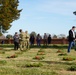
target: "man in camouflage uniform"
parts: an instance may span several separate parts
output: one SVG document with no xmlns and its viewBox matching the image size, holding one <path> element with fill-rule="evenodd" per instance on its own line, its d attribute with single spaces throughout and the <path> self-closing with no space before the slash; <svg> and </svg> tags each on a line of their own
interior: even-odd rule
<svg viewBox="0 0 76 75">
<path fill-rule="evenodd" d="M 21 31 L 23 30 L 21 29 L 18 31 L 20 32 L 19 36 L 20 44 L 20 50 L 24 50 L 25 48 L 25 32 Z"/>
<path fill-rule="evenodd" d="M 25 36 L 26 34 L 25 40 L 25 44 L 27 49 L 28 48 L 29 50 L 29 41 L 30 37 L 27 30 L 26 32 L 25 30 Z"/>
</svg>

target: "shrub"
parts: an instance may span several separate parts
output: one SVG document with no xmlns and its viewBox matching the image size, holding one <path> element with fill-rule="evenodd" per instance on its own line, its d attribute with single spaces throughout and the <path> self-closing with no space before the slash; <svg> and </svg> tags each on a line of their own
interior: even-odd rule
<svg viewBox="0 0 76 75">
<path fill-rule="evenodd" d="M 58 50 L 57 53 L 62 53 L 62 51 L 60 50 Z"/>
<path fill-rule="evenodd" d="M 69 68 L 67 69 L 71 71 L 76 71 L 76 65 L 73 65 Z"/>
<path fill-rule="evenodd" d="M 30 63 L 26 64 L 26 67 L 39 67 L 44 66 L 40 63 Z"/>
<path fill-rule="evenodd" d="M 71 61 L 75 60 L 75 58 L 69 57 L 63 57 L 63 60 L 67 61 Z"/>
<path fill-rule="evenodd" d="M 7 56 L 7 58 L 16 58 L 18 56 L 14 54 L 15 55 Z"/>
<path fill-rule="evenodd" d="M 67 54 L 65 53 L 60 53 L 62 54 L 58 54 L 58 56 L 67 56 Z"/>
<path fill-rule="evenodd" d="M 35 56 L 34 59 L 41 60 L 45 58 L 42 56 Z"/>
</svg>

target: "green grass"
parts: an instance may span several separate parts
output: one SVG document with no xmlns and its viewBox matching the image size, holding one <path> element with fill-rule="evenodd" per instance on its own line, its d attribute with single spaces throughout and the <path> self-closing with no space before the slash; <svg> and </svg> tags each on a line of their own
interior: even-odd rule
<svg viewBox="0 0 76 75">
<path fill-rule="evenodd" d="M 13 50 L 13 45 L 11 46 L 5 45 L 0 47 L 2 47 L 2 50 L 0 50 L 0 75 L 62 75 L 60 74 L 65 75 L 76 75 L 76 72 L 74 71 L 70 71 L 67 69 L 71 67 L 70 66 L 76 65 L 76 51 L 73 49 L 71 49 L 71 51 L 68 55 L 67 50 L 66 45 L 62 46 L 64 45 L 58 45 L 54 46 L 56 45 L 51 45 L 51 48 L 50 46 L 48 47 L 47 48 L 42 46 L 38 48 L 38 47 L 36 48 L 35 46 L 30 48 L 30 50 L 26 50 L 24 51 L 16 50 L 18 51 Z M 41 51 L 45 52 L 45 55 L 38 55 L 38 56 L 42 56 L 45 58 L 41 60 L 32 59 L 36 56 L 37 56 L 37 53 L 39 52 Z M 67 61 L 63 60 L 62 61 L 63 57 L 68 57 L 75 58 L 75 60 L 71 61 Z M 62 52 L 67 54 L 67 55 L 63 55 L 59 56 L 60 53 L 57 53 L 58 50 L 61 50 Z M 13 58 L 8 58 L 6 57 L 10 56 L 13 55 L 17 55 L 17 57 Z"/>
<path fill-rule="evenodd" d="M 33 46 L 29 46 L 32 48 L 59 48 L 57 49 L 61 48 L 59 49 L 65 48 L 65 49 L 69 46 L 67 44 L 63 45 L 65 44 L 51 44 L 51 46 L 47 45 L 48 46 L 44 46 L 42 43 L 41 46 L 37 46 L 36 44 Z M 8 48 L 6 47 L 11 48 L 9 47 L 13 48 L 14 44 L 0 44 L 0 47 L 3 47 Z"/>
<path fill-rule="evenodd" d="M 14 44 L 0 44 L 0 47 L 4 47 L 7 48 L 8 47 L 9 48 L 14 46 Z"/>
</svg>

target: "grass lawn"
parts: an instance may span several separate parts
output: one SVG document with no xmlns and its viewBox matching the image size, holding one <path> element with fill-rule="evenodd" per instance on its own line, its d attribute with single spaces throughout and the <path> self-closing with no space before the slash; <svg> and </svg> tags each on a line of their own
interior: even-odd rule
<svg viewBox="0 0 76 75">
<path fill-rule="evenodd" d="M 53 45 L 49 47 L 39 47 L 41 48 L 35 47 L 31 47 L 30 50 L 23 50 L 25 51 L 15 50 L 17 51 L 13 50 L 13 47 L 9 46 L 8 48 L 5 44 L 5 46 L 1 46 L 0 51 L 0 75 L 76 75 L 76 70 L 68 70 L 72 67 L 70 66 L 76 66 L 76 51 L 73 49 L 71 49 L 71 51 L 68 55 L 67 50 L 67 46 L 62 46 L 62 47 L 57 45 Z M 62 59 L 65 58 L 69 58 L 70 60 L 64 60 Z M 74 59 L 75 60 L 72 60 L 70 59 Z"/>
</svg>

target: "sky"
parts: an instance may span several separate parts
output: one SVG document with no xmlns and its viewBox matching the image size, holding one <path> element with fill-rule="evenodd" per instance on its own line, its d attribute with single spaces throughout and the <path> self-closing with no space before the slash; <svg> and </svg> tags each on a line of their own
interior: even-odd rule
<svg viewBox="0 0 76 75">
<path fill-rule="evenodd" d="M 18 9 L 23 9 L 21 13 L 20 12 L 20 17 L 17 21 L 16 19 L 12 24 L 12 27 L 7 31 L 9 32 L 4 34 L 6 35 L 9 34 L 14 35 L 15 32 L 19 32 L 19 29 L 22 29 L 23 31 L 27 31 L 26 30 L 30 33 L 34 31 L 35 32 L 38 34 L 38 33 L 42 35 L 44 35 L 44 33 L 48 33 L 52 35 L 56 34 L 55 35 L 65 34 L 67 37 L 69 29 L 73 28 L 72 27 L 72 26 L 76 26 L 76 17 L 73 13 L 75 10 L 76 12 L 76 0 L 19 0 L 19 4 Z"/>
</svg>

